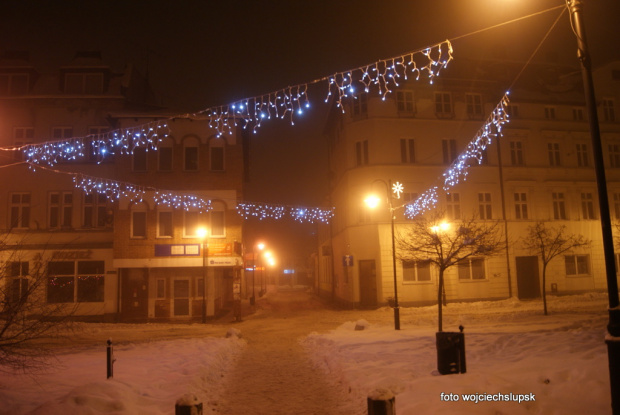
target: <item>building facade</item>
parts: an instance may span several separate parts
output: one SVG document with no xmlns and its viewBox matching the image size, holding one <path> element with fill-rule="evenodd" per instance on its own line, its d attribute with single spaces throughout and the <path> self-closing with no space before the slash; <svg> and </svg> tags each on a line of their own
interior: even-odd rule
<svg viewBox="0 0 620 415">
<path fill-rule="evenodd" d="M 145 79 L 130 67 L 118 73 L 105 64 L 98 53 L 81 52 L 65 67 L 42 70 L 31 65 L 27 53 L 7 53 L 0 63 L 0 106 L 4 115 L 0 127 L 0 201 L 0 228 L 2 232 L 2 293 L 5 302 L 37 297 L 41 303 L 64 309 L 78 318 L 113 321 L 189 320 L 212 317 L 231 306 L 234 290 L 239 291 L 242 279 L 242 220 L 235 212 L 236 202 L 242 198 L 245 165 L 243 145 L 236 132 L 218 139 L 205 120 L 182 118 L 176 119 L 147 102 L 150 95 Z M 163 127 L 149 145 L 133 145 L 129 148 L 106 148 L 102 143 L 123 132 L 144 130 L 154 125 Z M 67 145 L 59 163 L 51 162 L 54 147 L 43 143 L 83 143 L 79 151 Z M 46 149 L 36 164 L 22 152 L 27 145 Z M 190 202 L 196 198 L 209 202 L 207 207 Z M 199 228 L 206 229 L 206 235 L 200 234 Z"/>
<path fill-rule="evenodd" d="M 347 104 L 345 115 L 337 108 L 328 119 L 325 131 L 329 144 L 331 183 L 330 202 L 335 208 L 335 216 L 330 227 L 322 228 L 318 262 L 319 292 L 349 306 L 375 306 L 387 304 L 394 295 L 390 211 L 385 201 L 381 210 L 369 211 L 362 201 L 371 190 L 387 196 L 389 183 L 400 182 L 404 188 L 401 200 L 395 200 L 395 234 L 408 226 L 404 206 L 435 185 L 439 188 L 436 210 L 443 212 L 445 219 L 452 222 L 474 215 L 481 221 L 500 221 L 508 252 L 489 258 L 481 258 L 448 270 L 445 276 L 445 294 L 448 301 L 488 300 L 515 297 L 523 299 L 540 297 L 542 260 L 524 249 L 520 242 L 531 225 L 541 221 L 552 227 L 566 226 L 568 233 L 579 234 L 592 241 L 589 247 L 572 251 L 550 263 L 547 273 L 547 291 L 559 294 L 606 290 L 606 283 L 596 185 L 589 131 L 579 68 L 550 64 L 531 65 L 514 85 L 507 110 L 509 121 L 503 128 L 503 136 L 486 149 L 481 165 L 472 160 L 466 179 L 447 191 L 441 191 L 444 173 L 482 127 L 521 68 L 505 62 L 466 62 L 459 67 L 455 62 L 430 84 L 420 81 L 404 82 L 384 100 L 372 92 L 359 94 Z M 615 115 L 615 106 L 620 98 L 620 63 L 614 62 L 594 71 L 612 220 L 620 222 L 620 128 Z M 398 298 L 401 305 L 420 305 L 437 303 L 438 272 L 432 265 L 396 260 Z"/>
</svg>

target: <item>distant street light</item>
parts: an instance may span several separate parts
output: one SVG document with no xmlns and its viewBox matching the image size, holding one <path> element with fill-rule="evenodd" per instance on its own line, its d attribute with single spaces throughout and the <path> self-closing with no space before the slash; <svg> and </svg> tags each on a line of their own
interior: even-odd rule
<svg viewBox="0 0 620 415">
<path fill-rule="evenodd" d="M 208 241 L 208 232 L 207 228 L 202 227 L 197 229 L 196 233 L 201 240 L 202 238 L 203 274 L 202 307 L 202 323 L 206 323 L 207 317 L 206 297 L 207 277 L 207 264 L 206 257 L 207 259 Z"/>
<path fill-rule="evenodd" d="M 400 330 L 400 320 L 398 296 L 396 265 L 395 243 L 394 218 L 393 193 L 397 199 L 400 199 L 400 195 L 403 191 L 403 186 L 398 182 L 392 184 L 391 179 L 387 182 L 381 179 L 377 179 L 372 182 L 382 182 L 385 186 L 387 195 L 391 224 L 391 234 L 392 252 L 393 272 L 394 294 L 394 322 L 395 330 Z M 364 200 L 367 206 L 372 209 L 378 207 L 381 199 L 375 195 L 370 195 Z"/>
</svg>

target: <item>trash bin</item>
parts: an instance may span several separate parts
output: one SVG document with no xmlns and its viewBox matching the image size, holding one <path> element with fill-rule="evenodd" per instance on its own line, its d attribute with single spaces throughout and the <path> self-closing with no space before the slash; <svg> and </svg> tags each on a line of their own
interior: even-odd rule
<svg viewBox="0 0 620 415">
<path fill-rule="evenodd" d="M 437 361 L 438 372 L 443 375 L 449 374 L 466 373 L 465 343 L 464 338 L 463 327 L 459 326 L 460 332 L 437 332 L 436 335 Z"/>
</svg>

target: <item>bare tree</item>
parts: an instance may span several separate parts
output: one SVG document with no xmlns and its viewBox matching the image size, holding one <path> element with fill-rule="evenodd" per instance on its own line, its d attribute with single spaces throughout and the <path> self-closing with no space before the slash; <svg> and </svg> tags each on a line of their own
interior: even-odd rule
<svg viewBox="0 0 620 415">
<path fill-rule="evenodd" d="M 522 244 L 527 250 L 540 256 L 543 262 L 542 277 L 542 292 L 544 315 L 548 314 L 546 295 L 546 271 L 551 260 L 558 256 L 577 248 L 589 246 L 591 241 L 585 238 L 581 235 L 568 233 L 564 225 L 557 227 L 547 227 L 544 222 L 538 222 L 534 225 L 528 227 L 527 236 L 522 239 Z"/>
<path fill-rule="evenodd" d="M 45 293 L 45 287 L 48 282 L 48 267 L 41 254 L 35 254 L 36 258 L 28 258 L 20 246 L 6 244 L 7 234 L 0 242 L 0 323 L 0 371 L 35 371 L 47 363 L 51 354 L 44 346 L 43 339 L 58 336 L 65 333 L 71 317 L 75 309 L 74 305 L 48 303 Z"/>
<path fill-rule="evenodd" d="M 447 223 L 442 212 L 435 212 L 427 216 L 422 216 L 415 219 L 410 227 L 398 235 L 398 256 L 400 260 L 415 261 L 429 261 L 437 266 L 439 274 L 437 298 L 438 302 L 438 331 L 442 332 L 442 296 L 444 289 L 444 275 L 446 270 L 455 265 L 474 259 L 492 256 L 501 251 L 503 246 L 499 229 L 498 223 L 479 221 L 475 215 L 455 223 Z"/>
</svg>

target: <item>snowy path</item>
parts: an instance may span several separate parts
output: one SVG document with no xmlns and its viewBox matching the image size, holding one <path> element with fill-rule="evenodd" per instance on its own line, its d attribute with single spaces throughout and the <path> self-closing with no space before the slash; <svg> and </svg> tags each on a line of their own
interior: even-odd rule
<svg viewBox="0 0 620 415">
<path fill-rule="evenodd" d="M 299 343 L 299 338 L 308 334 L 308 328 L 299 317 L 305 309 L 314 307 L 308 303 L 308 294 L 292 292 L 272 299 L 261 305 L 269 309 L 259 311 L 257 316 L 243 323 L 242 336 L 249 342 L 231 375 L 229 375 L 219 402 L 208 402 L 207 406 L 217 413 L 232 415 L 292 414 L 301 415 L 353 415 L 359 407 L 359 403 L 350 402 L 346 392 L 336 385 L 330 384 L 325 373 L 313 367 L 307 355 Z"/>
</svg>

